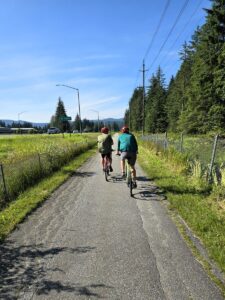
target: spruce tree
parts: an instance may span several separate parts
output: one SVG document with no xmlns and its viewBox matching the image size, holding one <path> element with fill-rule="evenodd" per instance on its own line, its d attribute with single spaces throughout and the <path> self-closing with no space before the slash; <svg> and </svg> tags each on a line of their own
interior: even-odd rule
<svg viewBox="0 0 225 300">
<path fill-rule="evenodd" d="M 64 116 L 67 116 L 63 101 L 62 101 L 60 97 L 59 97 L 57 106 L 55 116 L 54 122 L 54 126 L 58 128 L 63 132 L 71 130 L 70 129 L 70 125 L 68 121 L 62 121 L 62 119 L 60 119 Z"/>
<path fill-rule="evenodd" d="M 224 106 L 223 96 L 224 78 L 223 54 L 225 22 L 225 4 L 224 0 L 214 0 L 212 3 L 212 8 L 206 10 L 208 14 L 205 22 L 198 34 L 198 42 L 196 45 L 196 52 L 194 56 L 194 62 L 192 68 L 192 72 L 191 81 L 188 93 L 188 105 L 182 121 L 183 125 L 189 132 L 195 132 L 204 133 L 213 130 L 221 130 L 225 127 Z"/>
<path fill-rule="evenodd" d="M 166 96 L 165 81 L 164 76 L 160 67 L 159 67 L 155 76 L 154 74 L 150 80 L 150 88 L 147 94 L 146 105 L 145 130 L 148 132 L 153 132 L 151 133 L 160 132 L 165 132 L 167 128 L 168 122 L 167 123 L 166 102 Z"/>
</svg>

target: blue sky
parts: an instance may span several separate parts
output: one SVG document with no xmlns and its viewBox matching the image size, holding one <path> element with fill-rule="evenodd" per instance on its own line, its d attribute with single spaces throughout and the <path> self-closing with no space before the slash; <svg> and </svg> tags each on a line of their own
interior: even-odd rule
<svg viewBox="0 0 225 300">
<path fill-rule="evenodd" d="M 58 97 L 62 98 L 68 115 L 74 118 L 78 111 L 76 91 L 65 87 L 56 87 L 56 84 L 66 84 L 80 89 L 81 118 L 97 119 L 97 113 L 92 110 L 99 111 L 100 119 L 110 117 L 118 118 L 123 117 L 130 98 L 135 87 L 141 85 L 142 80 L 140 71 L 144 57 L 147 70 L 151 66 L 146 76 L 146 85 L 148 85 L 148 80 L 160 64 L 168 82 L 171 75 L 175 75 L 180 63 L 178 53 L 185 40 L 189 41 L 197 25 L 203 24 L 205 20 L 205 13 L 202 8 L 210 6 L 210 0 L 189 0 L 181 16 L 160 53 L 159 52 L 186 0 L 171 0 L 158 32 L 150 49 L 146 54 L 168 0 L 21 0 L 1 0 L 0 16 L 0 119 L 19 119 L 34 122 L 49 122 L 51 117 L 55 113 Z"/>
</svg>

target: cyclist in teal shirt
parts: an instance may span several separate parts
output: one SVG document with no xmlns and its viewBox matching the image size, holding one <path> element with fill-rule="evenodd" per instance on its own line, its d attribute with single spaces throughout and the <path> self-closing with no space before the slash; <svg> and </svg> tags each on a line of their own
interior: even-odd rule
<svg viewBox="0 0 225 300">
<path fill-rule="evenodd" d="M 137 156 L 138 148 L 137 142 L 135 136 L 129 132 L 129 128 L 127 126 L 123 126 L 121 130 L 122 134 L 119 136 L 118 140 L 117 151 L 116 155 L 117 154 L 121 153 L 121 166 L 122 176 L 126 175 L 125 174 L 125 159 L 128 159 L 128 163 L 129 163 L 131 167 L 131 171 L 134 183 L 134 187 L 137 187 L 136 180 L 136 173 L 135 164 Z"/>
</svg>

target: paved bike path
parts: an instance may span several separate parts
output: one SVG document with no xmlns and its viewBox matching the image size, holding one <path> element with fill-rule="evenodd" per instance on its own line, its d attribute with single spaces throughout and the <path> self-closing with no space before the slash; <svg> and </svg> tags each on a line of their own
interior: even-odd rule
<svg viewBox="0 0 225 300">
<path fill-rule="evenodd" d="M 0 278 L 0 299 L 147 299 L 223 299 L 217 287 L 211 281 L 185 244 L 162 204 L 163 196 L 157 193 L 157 188 L 147 180 L 142 170 L 138 166 L 138 187 L 135 191 L 135 198 L 130 198 L 128 189 L 120 176 L 119 165 L 119 158 L 113 155 L 114 169 L 109 183 L 105 181 L 99 162 L 99 156 L 95 155 L 87 162 L 38 209 L 22 224 L 9 237 L 4 244 L 0 246 L 1 263 Z"/>
</svg>

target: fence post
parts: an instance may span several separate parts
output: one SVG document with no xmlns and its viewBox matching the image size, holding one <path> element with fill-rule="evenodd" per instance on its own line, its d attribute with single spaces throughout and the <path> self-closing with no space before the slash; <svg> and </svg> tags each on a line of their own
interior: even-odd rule
<svg viewBox="0 0 225 300">
<path fill-rule="evenodd" d="M 0 167 L 2 176 L 4 191 L 4 200 L 7 201 L 9 200 L 9 197 L 7 191 L 5 179 L 4 175 L 3 166 L 1 163 Z"/>
<path fill-rule="evenodd" d="M 166 150 L 168 146 L 167 133 L 168 132 L 165 132 L 164 145 L 164 150 Z"/>
<path fill-rule="evenodd" d="M 213 179 L 212 181 L 212 171 L 215 159 L 216 149 L 217 147 L 218 135 L 216 135 L 214 140 L 213 149 L 212 153 L 210 166 L 208 180 L 209 183 L 212 183 Z"/>
<path fill-rule="evenodd" d="M 38 159 L 39 163 L 40 173 L 42 173 L 42 171 L 41 158 L 39 152 L 37 155 L 38 155 Z"/>
<path fill-rule="evenodd" d="M 181 154 L 183 151 L 183 135 L 184 135 L 182 131 L 181 136 L 180 149 Z"/>
</svg>

